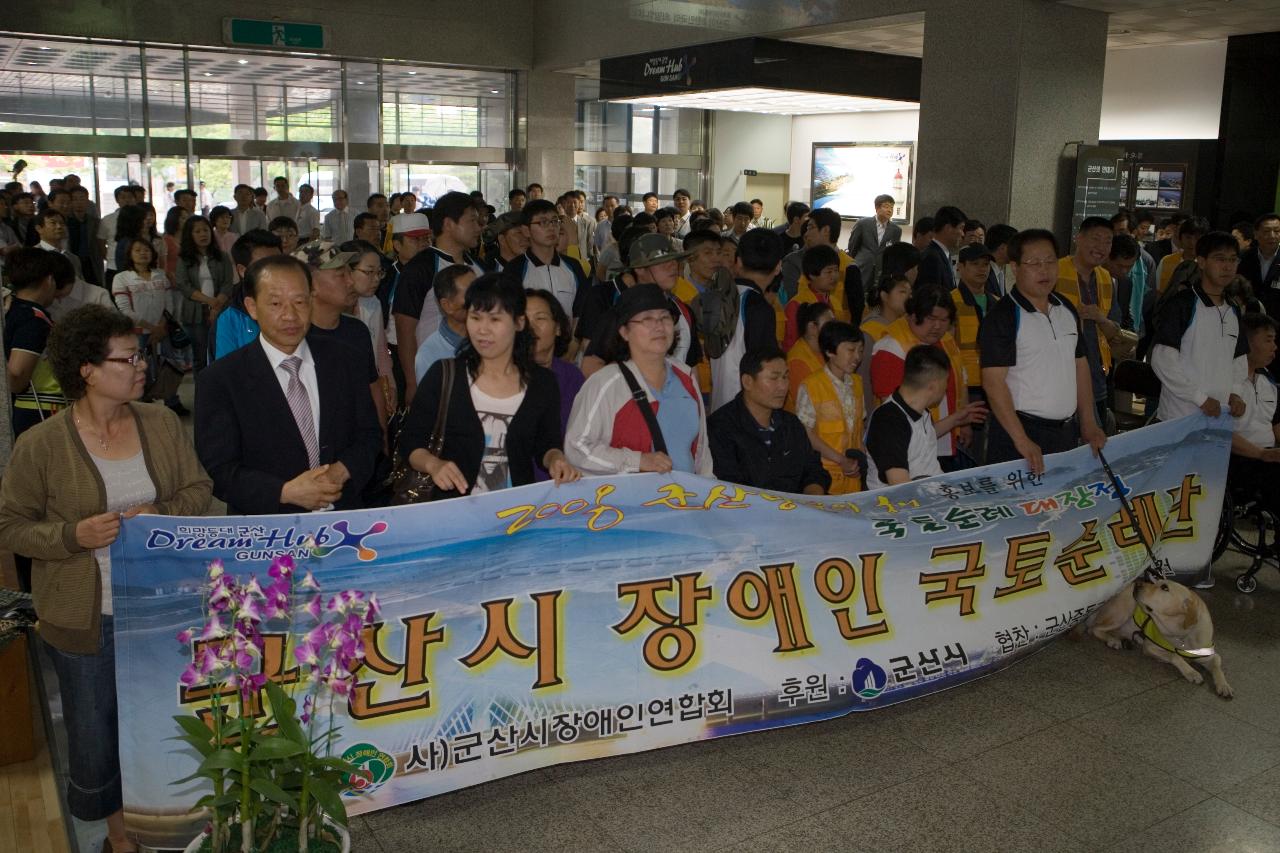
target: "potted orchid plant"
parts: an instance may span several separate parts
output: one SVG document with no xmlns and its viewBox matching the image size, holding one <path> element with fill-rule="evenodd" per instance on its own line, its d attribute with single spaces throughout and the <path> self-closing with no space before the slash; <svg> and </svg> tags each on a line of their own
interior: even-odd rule
<svg viewBox="0 0 1280 853">
<path fill-rule="evenodd" d="M 242 581 L 228 573 L 221 561 L 210 562 L 203 591 L 204 624 L 182 631 L 177 639 L 191 650 L 191 663 L 180 678 L 188 689 L 202 689 L 209 697 L 207 716 L 183 715 L 173 717 L 182 731 L 178 738 L 201 757 L 197 771 L 174 784 L 206 779 L 211 790 L 195 804 L 211 815 L 206 829 L 188 846 L 189 853 L 257 853 L 261 851 L 315 853 L 350 850 L 343 794 L 360 771 L 332 753 L 338 736 L 333 707 L 348 698 L 364 656 L 363 630 L 379 616 L 377 597 L 351 589 L 326 598 L 309 569 L 298 576 L 293 558 L 284 555 L 271 562 L 265 587 L 254 575 Z M 263 671 L 269 645 L 282 656 L 273 679 Z"/>
</svg>

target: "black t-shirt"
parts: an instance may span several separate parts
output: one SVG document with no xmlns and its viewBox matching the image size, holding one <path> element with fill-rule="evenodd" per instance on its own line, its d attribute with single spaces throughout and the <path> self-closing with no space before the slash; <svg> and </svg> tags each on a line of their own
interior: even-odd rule
<svg viewBox="0 0 1280 853">
<path fill-rule="evenodd" d="M 910 471 L 910 443 L 914 426 L 903 409 L 895 405 L 881 405 L 873 413 L 868 423 L 866 439 L 867 452 L 872 458 L 880 475 L 895 467 Z"/>
<path fill-rule="evenodd" d="M 337 341 L 352 351 L 354 357 L 364 362 L 364 371 L 370 384 L 378 380 L 378 376 L 371 337 L 368 327 L 358 319 L 345 315 L 340 315 L 338 326 L 332 329 L 324 329 L 312 324 L 307 334 L 308 339 L 325 339 Z"/>
<path fill-rule="evenodd" d="M 582 300 L 581 313 L 575 331 L 575 337 L 579 339 L 588 339 L 591 343 L 587 354 L 596 354 L 589 351 L 597 348 L 603 335 L 610 330 L 609 326 L 603 324 L 607 317 L 611 319 L 613 306 L 626 287 L 619 278 L 606 282 L 593 284 L 587 291 Z"/>
<path fill-rule="evenodd" d="M 4 329 L 4 353 L 7 360 L 14 349 L 30 352 L 38 356 L 44 353 L 52 326 L 52 322 L 45 308 L 36 303 L 15 296 L 5 316 Z"/>
</svg>

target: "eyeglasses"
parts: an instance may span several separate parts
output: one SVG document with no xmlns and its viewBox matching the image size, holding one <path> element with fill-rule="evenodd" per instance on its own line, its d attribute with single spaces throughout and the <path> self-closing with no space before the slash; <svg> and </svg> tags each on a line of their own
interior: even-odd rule
<svg viewBox="0 0 1280 853">
<path fill-rule="evenodd" d="M 1034 269 L 1052 266 L 1057 266 L 1059 262 L 1057 259 L 1047 259 L 1043 260 L 1027 260 L 1020 262 L 1020 265 L 1026 267 Z"/>
<path fill-rule="evenodd" d="M 674 325 L 675 320 L 670 313 L 664 313 L 660 315 L 654 315 L 643 317 L 639 317 L 628 320 L 629 324 L 640 324 L 645 326 L 650 329 L 661 329 L 670 325 Z"/>
<path fill-rule="evenodd" d="M 373 279 L 380 280 L 385 277 L 385 270 L 380 267 L 375 269 L 368 269 L 357 266 L 352 266 L 351 269 L 355 272 L 359 272 Z"/>
<path fill-rule="evenodd" d="M 558 229 L 562 227 L 562 222 L 558 219 L 545 219 L 532 221 L 528 224 L 535 226 L 543 227 L 551 229 Z"/>
<path fill-rule="evenodd" d="M 103 361 L 116 363 L 127 364 L 131 366 L 136 367 L 141 364 L 145 364 L 145 357 L 143 353 L 139 351 L 134 353 L 127 357 L 104 357 Z"/>
</svg>

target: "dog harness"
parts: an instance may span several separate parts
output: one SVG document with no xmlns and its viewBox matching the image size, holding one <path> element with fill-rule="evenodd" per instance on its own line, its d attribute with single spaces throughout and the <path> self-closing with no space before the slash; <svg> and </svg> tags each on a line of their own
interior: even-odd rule
<svg viewBox="0 0 1280 853">
<path fill-rule="evenodd" d="M 1165 637 L 1152 617 L 1136 603 L 1133 619 L 1138 628 L 1135 634 L 1135 640 L 1140 636 L 1165 650 L 1176 654 L 1183 658 L 1194 660 L 1212 657 L 1215 653 L 1214 646 L 1192 649 L 1186 649 L 1178 648 Z"/>
</svg>

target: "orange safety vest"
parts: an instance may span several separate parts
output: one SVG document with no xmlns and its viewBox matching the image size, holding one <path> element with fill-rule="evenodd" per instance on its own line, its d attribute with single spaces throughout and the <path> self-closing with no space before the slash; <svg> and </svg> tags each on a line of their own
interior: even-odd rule
<svg viewBox="0 0 1280 853">
<path fill-rule="evenodd" d="M 941 405 L 930 410 L 931 420 L 935 423 L 959 409 L 958 401 L 967 393 L 968 382 L 963 356 L 951 333 L 945 333 L 938 344 L 947 355 L 950 362 L 951 376 L 948 383 L 945 414 Z M 887 327 L 886 335 L 897 341 L 905 354 L 921 343 L 911 331 L 908 321 L 908 317 L 905 315 Z M 954 453 L 954 438 L 950 441 Z"/>
<path fill-rule="evenodd" d="M 956 307 L 955 341 L 962 356 L 967 381 L 976 387 L 981 384 L 980 357 L 978 347 L 978 334 L 981 321 L 976 304 L 965 297 L 971 295 L 967 287 L 961 282 L 952 292 L 953 301 Z M 987 291 L 987 312 L 990 311 L 999 297 Z"/>
<path fill-rule="evenodd" d="M 791 348 L 787 354 L 787 362 L 789 374 L 790 392 L 786 407 L 787 411 L 794 412 L 800 386 L 808 376 L 813 373 L 822 371 L 824 364 L 820 356 L 815 352 L 802 337 Z"/>
<path fill-rule="evenodd" d="M 877 317 L 865 320 L 862 324 L 861 329 L 871 340 L 872 345 L 883 337 L 890 325 L 878 316 Z"/>
<path fill-rule="evenodd" d="M 1057 283 L 1055 289 L 1058 295 L 1069 300 L 1078 312 L 1081 302 L 1079 279 L 1070 255 L 1059 260 Z M 1098 306 L 1105 317 L 1110 311 L 1113 295 L 1113 283 L 1109 272 L 1100 265 L 1094 271 L 1097 287 Z M 1111 356 L 1109 343 L 1099 329 L 1097 337 L 1103 370 L 1108 371 L 1111 366 Z"/>
<path fill-rule="evenodd" d="M 710 360 L 706 354 L 705 341 L 701 331 L 699 331 L 700 343 L 704 343 L 702 350 L 703 356 L 697 367 L 697 374 L 701 391 L 705 394 L 709 394 L 712 389 L 712 378 Z M 683 276 L 679 276 L 673 292 L 677 299 L 692 310 L 695 299 L 699 296 L 699 292 L 694 284 Z"/>
<path fill-rule="evenodd" d="M 845 322 L 849 322 L 851 317 L 845 292 L 844 283 L 847 268 L 853 263 L 853 259 L 845 252 L 837 248 L 837 253 L 839 257 L 839 274 L 836 286 L 828 298 L 836 319 Z M 807 276 L 802 274 L 799 280 L 797 293 L 792 300 L 802 303 L 819 301 L 811 288 Z M 784 335 L 779 334 L 780 341 Z"/>
<path fill-rule="evenodd" d="M 852 423 L 846 416 L 832 379 L 827 370 L 821 369 L 810 374 L 803 382 L 814 408 L 816 419 L 814 430 L 825 443 L 840 453 L 851 448 L 861 449 L 864 416 L 861 379 L 856 373 L 851 376 L 854 411 Z M 862 477 L 847 477 L 838 465 L 823 458 L 822 464 L 833 480 L 828 493 L 832 495 L 862 491 Z"/>
</svg>

